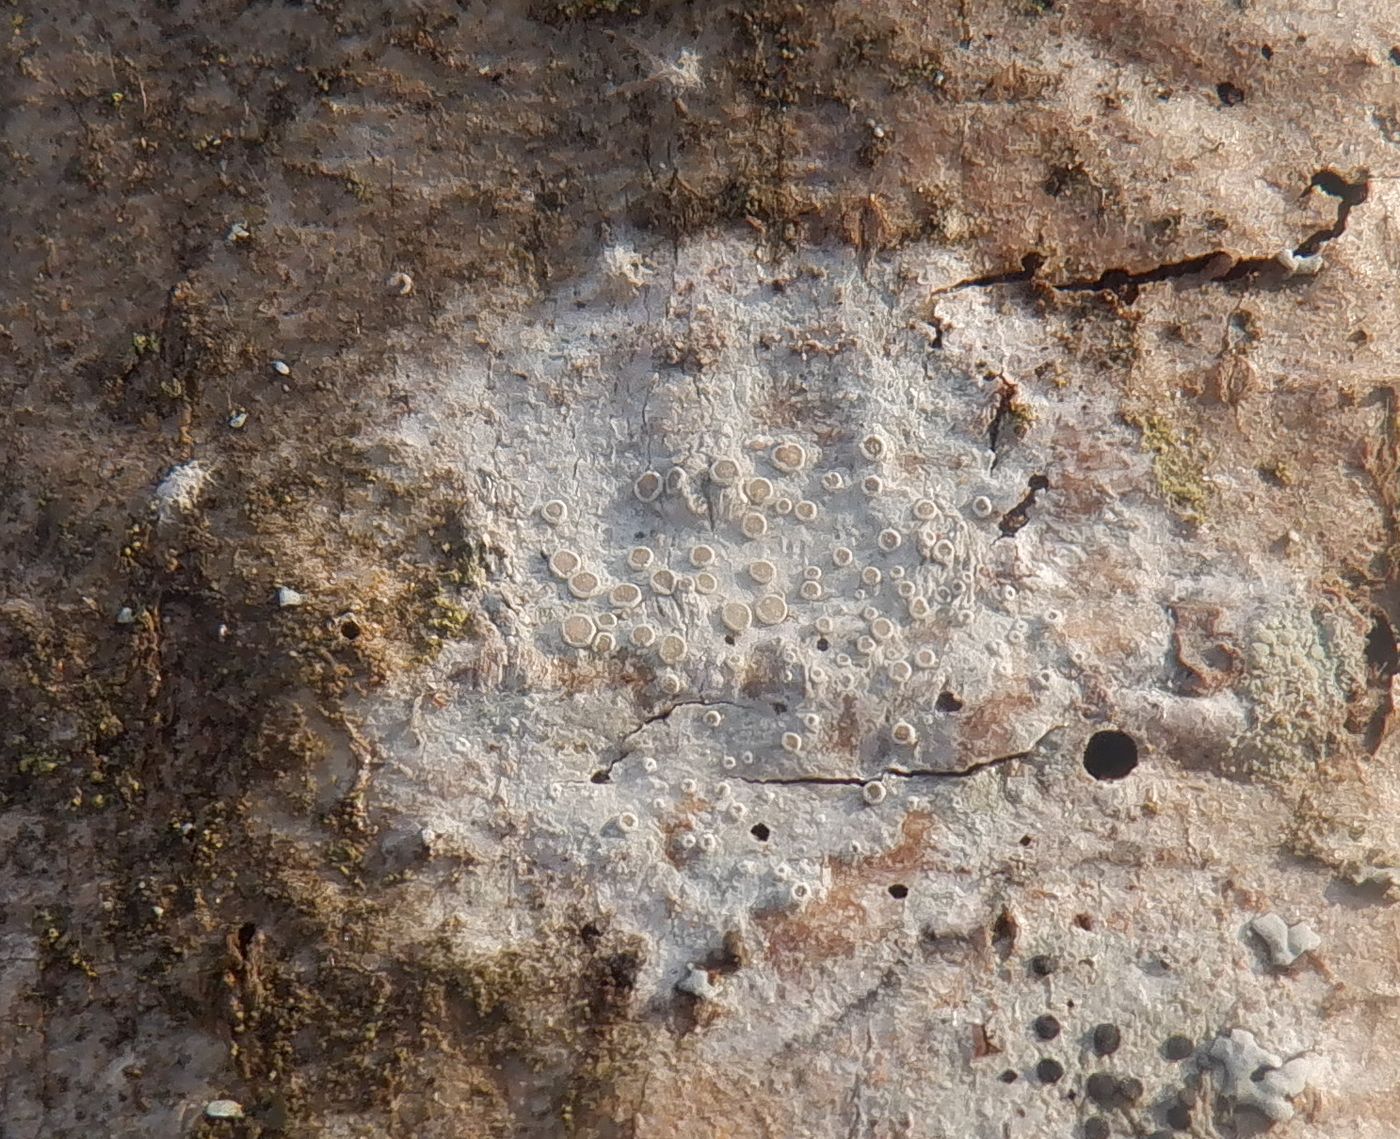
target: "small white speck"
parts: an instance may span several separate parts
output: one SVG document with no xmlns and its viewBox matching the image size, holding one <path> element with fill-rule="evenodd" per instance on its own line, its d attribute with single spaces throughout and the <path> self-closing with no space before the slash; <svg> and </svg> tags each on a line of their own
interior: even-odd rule
<svg viewBox="0 0 1400 1139">
<path fill-rule="evenodd" d="M 862 456 L 868 460 L 875 461 L 882 457 L 885 451 L 884 440 L 877 434 L 872 433 L 865 436 L 859 443 L 859 449 Z"/>
<path fill-rule="evenodd" d="M 887 789 L 883 783 L 876 781 L 862 785 L 861 792 L 863 801 L 870 805 L 876 805 L 884 801 L 887 795 Z"/>
<path fill-rule="evenodd" d="M 597 575 L 586 569 L 575 573 L 568 579 L 568 587 L 571 594 L 576 598 L 582 600 L 590 598 L 599 591 L 600 583 Z"/>
<path fill-rule="evenodd" d="M 584 614 L 572 614 L 564 619 L 561 625 L 561 638 L 568 646 L 576 648 L 583 648 L 592 643 L 596 634 L 596 627 L 594 621 L 588 616 Z"/>
<path fill-rule="evenodd" d="M 750 512 L 743 517 L 740 526 L 741 533 L 748 539 L 757 539 L 763 537 L 767 532 L 768 527 L 767 522 L 763 515 L 756 512 Z"/>
<path fill-rule="evenodd" d="M 799 443 L 780 443 L 771 451 L 771 460 L 774 466 L 780 470 L 789 473 L 799 470 L 806 461 L 806 451 Z"/>
<path fill-rule="evenodd" d="M 740 476 L 740 466 L 733 458 L 722 457 L 715 460 L 710 466 L 710 478 L 718 485 L 727 487 L 735 484 Z"/>
<path fill-rule="evenodd" d="M 775 579 L 776 569 L 771 562 L 764 560 L 759 560 L 751 563 L 748 567 L 748 574 L 755 583 L 763 585 L 769 584 Z"/>
<path fill-rule="evenodd" d="M 774 490 L 772 482 L 768 479 L 760 476 L 751 478 L 746 485 L 745 492 L 749 501 L 755 505 L 761 505 L 772 497 Z"/>
</svg>

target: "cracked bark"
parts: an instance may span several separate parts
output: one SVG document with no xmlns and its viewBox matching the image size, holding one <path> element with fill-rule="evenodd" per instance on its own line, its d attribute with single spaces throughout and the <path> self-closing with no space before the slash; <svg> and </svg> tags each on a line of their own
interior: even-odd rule
<svg viewBox="0 0 1400 1139">
<path fill-rule="evenodd" d="M 623 735 L 617 742 L 617 754 L 609 760 L 606 766 L 594 772 L 590 779 L 592 783 L 601 784 L 610 782 L 612 771 L 617 763 L 631 754 L 627 746 L 631 740 L 653 724 L 667 721 L 674 712 L 685 707 L 699 707 L 706 708 L 724 706 L 744 709 L 747 706 L 723 699 L 703 699 L 676 700 L 658 712 L 644 718 L 638 724 Z"/>
<path fill-rule="evenodd" d="M 1048 728 L 1028 749 L 975 762 L 963 768 L 949 770 L 888 766 L 879 772 L 868 776 L 830 776 L 804 775 L 766 778 L 738 777 L 741 782 L 758 785 L 862 786 L 886 777 L 907 778 L 957 779 L 972 776 L 984 770 L 1031 757 L 1051 734 L 1062 729 L 1067 725 L 1059 724 Z"/>
<path fill-rule="evenodd" d="M 1022 256 L 1019 270 L 1006 270 L 960 281 L 935 291 L 936 296 L 964 289 L 1035 283 L 1060 292 L 1105 291 L 1119 293 L 1131 304 L 1139 286 L 1195 277 L 1203 284 L 1223 284 L 1277 274 L 1281 281 L 1294 273 L 1284 262 L 1283 254 L 1237 259 L 1225 249 L 1140 270 L 1109 268 L 1090 278 L 1076 278 L 1061 282 L 1048 281 L 1037 276 L 1046 259 L 1034 250 Z M 1315 257 L 1323 246 L 1345 233 L 1351 211 L 1368 199 L 1371 180 L 1364 174 L 1351 182 L 1330 168 L 1315 172 L 1305 193 L 1315 189 L 1339 200 L 1334 225 L 1308 235 L 1288 254 L 1293 258 Z"/>
</svg>

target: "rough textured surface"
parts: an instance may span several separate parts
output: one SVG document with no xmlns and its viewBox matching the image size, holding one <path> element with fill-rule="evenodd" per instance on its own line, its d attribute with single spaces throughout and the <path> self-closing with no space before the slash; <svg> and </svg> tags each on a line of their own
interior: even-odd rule
<svg viewBox="0 0 1400 1139">
<path fill-rule="evenodd" d="M 1384 5 L 960 4 L 607 3 L 158 7 L 138 21 L 102 5 L 16 13 L 6 47 L 3 334 L 10 354 L 0 524 L 0 995 L 6 1135 L 1119 1135 L 1381 1135 L 1397 1130 L 1395 1064 L 1377 1046 L 1399 1030 L 1400 783 L 1393 726 L 1397 464 L 1394 172 L 1400 129 L 1400 30 Z"/>
</svg>

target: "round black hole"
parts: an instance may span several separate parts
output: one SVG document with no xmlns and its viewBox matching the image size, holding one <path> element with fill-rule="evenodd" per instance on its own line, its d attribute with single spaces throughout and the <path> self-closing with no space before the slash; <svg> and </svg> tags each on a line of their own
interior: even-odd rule
<svg viewBox="0 0 1400 1139">
<path fill-rule="evenodd" d="M 816 648 L 820 651 L 825 652 L 829 650 L 830 646 L 829 640 L 825 637 L 819 637 L 816 643 Z"/>
<path fill-rule="evenodd" d="M 907 897 L 909 892 L 908 887 L 902 884 L 893 884 L 888 887 L 889 895 L 896 899 L 903 899 Z"/>
<path fill-rule="evenodd" d="M 1052 1084 L 1058 1082 L 1064 1075 L 1063 1065 L 1054 1059 L 1046 1058 L 1037 1062 L 1035 1069 L 1037 1078 L 1044 1084 Z"/>
<path fill-rule="evenodd" d="M 1030 958 L 1029 966 L 1032 973 L 1038 976 L 1047 976 L 1055 971 L 1056 965 L 1054 958 L 1049 955 L 1041 954 Z"/>
<path fill-rule="evenodd" d="M 358 638 L 361 632 L 360 628 L 356 622 L 352 620 L 346 620 L 341 626 L 340 631 L 343 637 L 348 640 L 354 640 Z"/>
<path fill-rule="evenodd" d="M 1239 105 L 1245 101 L 1245 92 L 1234 84 L 1227 81 L 1222 81 L 1216 85 L 1217 96 L 1223 106 L 1230 107 Z"/>
<path fill-rule="evenodd" d="M 1138 747 L 1132 737 L 1126 733 L 1115 730 L 1104 730 L 1093 734 L 1086 747 L 1083 758 L 1083 767 L 1096 780 L 1115 780 L 1124 778 L 1134 770 L 1138 762 Z"/>
<path fill-rule="evenodd" d="M 605 784 L 610 783 L 610 775 L 607 770 L 601 769 L 592 774 L 590 781 L 595 784 Z"/>
<path fill-rule="evenodd" d="M 1049 1040 L 1057 1038 L 1061 1031 L 1061 1025 L 1057 1018 L 1049 1014 L 1045 1014 L 1036 1018 L 1032 1023 L 1032 1027 L 1035 1034 L 1041 1040 Z"/>
<path fill-rule="evenodd" d="M 1083 1126 L 1083 1133 L 1084 1139 L 1110 1139 L 1111 1133 L 1111 1126 L 1103 1116 L 1092 1116 L 1086 1120 Z"/>
<path fill-rule="evenodd" d="M 758 841 L 765 842 L 770 838 L 770 831 L 767 825 L 761 823 L 757 823 L 752 827 L 750 832 Z"/>
<path fill-rule="evenodd" d="M 1112 1106 L 1117 1103 L 1118 1091 L 1117 1081 L 1113 1075 L 1107 1072 L 1099 1071 L 1089 1075 L 1085 1085 L 1085 1092 L 1092 1101 L 1102 1106 Z"/>
<path fill-rule="evenodd" d="M 733 634 L 726 634 L 724 638 L 725 643 L 731 646 L 735 645 L 736 639 Z"/>
<path fill-rule="evenodd" d="M 1183 1060 L 1192 1055 L 1195 1050 L 1194 1042 L 1187 1036 L 1180 1034 L 1174 1034 L 1165 1040 L 1162 1046 L 1162 1052 L 1165 1058 L 1171 1061 L 1178 1061 Z"/>
<path fill-rule="evenodd" d="M 1031 835 L 1027 834 L 1022 836 L 1019 840 L 1019 845 L 1026 847 L 1033 845 L 1034 840 Z"/>
<path fill-rule="evenodd" d="M 1092 1040 L 1095 1053 L 1101 1057 L 1111 1055 L 1119 1049 L 1122 1039 L 1121 1032 L 1117 1025 L 1109 1023 L 1104 1023 L 1096 1026 L 1093 1031 Z"/>
<path fill-rule="evenodd" d="M 1018 1073 L 1010 1068 L 1001 1073 L 999 1077 L 1000 1081 L 1007 1084 L 1015 1083 L 1018 1078 Z"/>
<path fill-rule="evenodd" d="M 788 710 L 788 705 L 783 701 L 776 701 L 772 703 L 772 708 L 775 713 L 780 715 L 785 714 Z"/>
<path fill-rule="evenodd" d="M 963 706 L 963 702 L 951 692 L 944 690 L 938 697 L 935 704 L 936 710 L 947 713 L 954 713 L 960 711 Z"/>
</svg>

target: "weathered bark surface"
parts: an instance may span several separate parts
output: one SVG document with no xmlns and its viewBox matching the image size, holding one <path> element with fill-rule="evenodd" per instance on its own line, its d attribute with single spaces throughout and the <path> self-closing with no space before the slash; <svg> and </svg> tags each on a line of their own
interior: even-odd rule
<svg viewBox="0 0 1400 1139">
<path fill-rule="evenodd" d="M 0 325 L 6 351 L 0 543 L 0 1072 L 6 1135 L 955 1136 L 1153 1134 L 1190 1103 L 1197 1135 L 1369 1136 L 1398 1130 L 1395 1064 L 1400 813 L 1393 707 L 1397 472 L 1396 164 L 1400 149 L 1400 24 L 1389 4 L 986 3 L 681 4 L 543 0 L 532 4 L 163 5 L 141 15 L 103 3 L 16 11 L 8 33 Z"/>
</svg>

